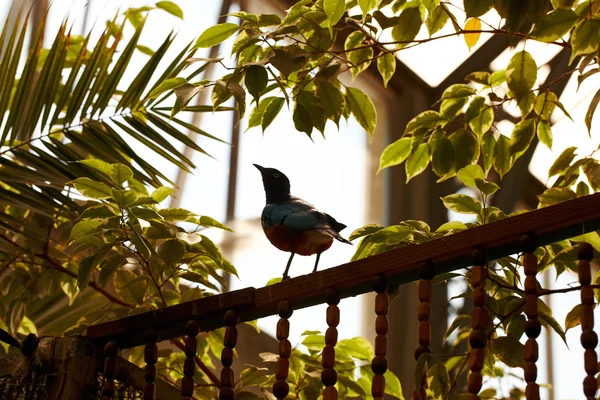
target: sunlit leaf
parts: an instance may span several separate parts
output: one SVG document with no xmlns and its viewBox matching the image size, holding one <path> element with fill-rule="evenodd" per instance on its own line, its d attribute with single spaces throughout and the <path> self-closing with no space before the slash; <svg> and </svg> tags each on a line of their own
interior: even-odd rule
<svg viewBox="0 0 600 400">
<path fill-rule="evenodd" d="M 230 23 L 222 23 L 210 27 L 203 32 L 196 41 L 195 46 L 196 48 L 200 48 L 211 47 L 218 44 L 222 42 L 228 38 L 236 32 L 239 28 L 238 24 Z"/>
</svg>

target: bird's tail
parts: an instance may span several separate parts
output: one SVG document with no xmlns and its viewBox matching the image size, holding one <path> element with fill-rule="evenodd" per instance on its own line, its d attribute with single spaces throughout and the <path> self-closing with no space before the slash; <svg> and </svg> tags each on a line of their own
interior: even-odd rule
<svg viewBox="0 0 600 400">
<path fill-rule="evenodd" d="M 349 244 L 352 245 L 352 243 L 346 239 L 341 236 L 342 235 L 337 234 L 337 236 L 333 237 L 337 240 L 343 243 Z"/>
<path fill-rule="evenodd" d="M 321 231 L 325 233 L 335 239 L 343 243 L 350 244 L 352 245 L 352 243 L 340 235 L 337 231 L 332 228 L 327 228 L 325 229 L 321 229 Z"/>
</svg>

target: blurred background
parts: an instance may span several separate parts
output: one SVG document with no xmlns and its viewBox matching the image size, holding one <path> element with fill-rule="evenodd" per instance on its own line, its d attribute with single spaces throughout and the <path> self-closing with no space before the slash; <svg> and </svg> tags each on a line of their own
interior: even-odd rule
<svg viewBox="0 0 600 400">
<path fill-rule="evenodd" d="M 260 216 L 265 200 L 260 175 L 252 163 L 279 169 L 290 178 L 293 194 L 303 198 L 348 226 L 342 233 L 347 236 L 355 229 L 369 223 L 394 224 L 407 219 L 425 220 L 434 228 L 451 219 L 470 220 L 463 215 L 449 214 L 438 197 L 459 191 L 473 195 L 456 180 L 438 184 L 429 170 L 406 184 L 403 168 L 395 167 L 377 175 L 379 156 L 386 145 L 400 137 L 405 124 L 418 113 L 430 108 L 448 85 L 461 82 L 469 72 L 505 68 L 512 54 L 525 46 L 538 62 L 538 85 L 551 82 L 568 70 L 569 53 L 559 47 L 532 42 L 514 43 L 508 38 L 483 34 L 476 46 L 469 50 L 460 36 L 427 43 L 399 52 L 397 71 L 385 89 L 377 74 L 368 69 L 353 82 L 347 76 L 347 82 L 367 92 L 376 105 L 378 125 L 373 139 L 352 119 L 341 122 L 339 128 L 329 122 L 323 137 L 317 133 L 310 137 L 294 129 L 290 110 L 284 109 L 264 134 L 259 127 L 247 130 L 247 117 L 239 121 L 234 113 L 199 113 L 187 120 L 226 142 L 222 143 L 200 137 L 195 139 L 212 157 L 186 150 L 198 168 L 190 175 L 152 153 L 147 159 L 178 185 L 179 189 L 170 206 L 186 208 L 201 215 L 209 215 L 229 225 L 235 233 L 212 232 L 211 236 L 239 271 L 239 278 L 231 277 L 230 289 L 264 286 L 270 279 L 281 276 L 289 255 L 271 246 L 260 229 Z M 571 78 L 560 81 L 553 87 L 575 122 L 557 110 L 553 116 L 554 145 L 552 151 L 539 143 L 519 159 L 491 203 L 506 212 L 537 208 L 537 195 L 553 182 L 547 179 L 548 168 L 566 147 L 575 146 L 592 151 L 598 147 L 600 138 L 588 136 L 583 117 L 600 78 L 593 76 L 578 92 L 575 73 Z M 282 13 L 295 1 L 275 0 L 202 1 L 177 0 L 184 14 L 183 20 L 159 11 L 151 12 L 140 44 L 156 49 L 171 31 L 177 32 L 178 50 L 194 39 L 207 27 L 226 20 L 238 22 L 237 18 L 225 15 L 241 10 L 257 13 Z M 48 47 L 63 20 L 68 17 L 73 34 L 86 34 L 91 31 L 93 43 L 106 24 L 120 10 L 152 4 L 147 0 L 53 0 L 0 0 L 0 20 L 12 25 L 19 9 L 32 7 L 33 19 L 39 21 L 49 6 L 44 46 Z M 556 334 L 544 336 L 540 343 L 539 381 L 549 383 L 554 389 L 541 394 L 543 399 L 572 399 L 573 379 L 577 382 L 584 374 L 578 330 L 567 332 L 570 351 Z M 416 287 L 414 283 L 402 287 L 390 310 L 390 337 L 396 340 L 389 345 L 390 367 L 405 385 L 413 379 L 413 351 L 417 342 Z M 456 315 L 470 312 L 462 299 L 448 300 L 466 289 L 462 282 L 436 286 L 434 294 L 434 352 L 442 350 L 442 338 L 448 324 Z M 362 336 L 372 340 L 374 335 L 371 295 L 342 300 L 340 338 Z M 297 344 L 304 330 L 325 330 L 325 306 L 295 311 L 291 325 L 290 342 Z M 324 269 L 348 262 L 356 247 L 335 243 L 321 258 L 320 268 Z M 577 291 L 544 299 L 560 322 L 577 302 Z M 518 108 L 506 105 L 497 115 L 496 134 L 509 136 L 519 117 Z M 235 60 L 229 58 L 233 37 L 216 48 L 198 50 L 197 57 L 224 57 L 224 66 L 233 66 Z M 314 263 L 313 257 L 295 257 L 290 273 L 292 277 L 309 273 Z M 557 279 L 552 272 L 544 276 L 544 287 L 565 287 L 577 279 L 566 272 Z M 272 317 L 259 321 L 263 336 L 254 346 L 262 346 L 275 331 L 276 319 Z M 140 65 L 125 72 L 133 79 L 147 60 L 147 56 L 136 51 L 133 65 Z M 205 80 L 227 74 L 223 65 L 214 64 Z M 501 26 L 501 18 L 493 10 L 482 18 L 493 26 Z M 463 21 L 462 1 L 449 1 L 454 13 Z M 209 94 L 202 92 L 193 101 L 199 104 L 210 104 Z M 423 28 L 417 38 L 428 38 Z M 453 32 L 449 25 L 440 34 Z"/>
</svg>

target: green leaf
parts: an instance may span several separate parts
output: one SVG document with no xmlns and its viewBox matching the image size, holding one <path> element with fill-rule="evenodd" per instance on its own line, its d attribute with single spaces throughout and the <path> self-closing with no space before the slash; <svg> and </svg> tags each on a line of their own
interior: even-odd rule
<svg viewBox="0 0 600 400">
<path fill-rule="evenodd" d="M 181 208 L 165 208 L 167 209 L 162 209 L 157 212 L 166 220 L 169 221 L 185 221 L 195 215 L 192 212 Z"/>
<path fill-rule="evenodd" d="M 528 92 L 517 102 L 518 106 L 521 113 L 521 119 L 525 119 L 531 112 L 534 108 L 535 101 L 536 97 L 534 93 L 532 92 Z"/>
<path fill-rule="evenodd" d="M 577 25 L 574 30 L 570 39 L 570 42 L 572 47 L 571 62 L 579 55 L 592 53 L 597 50 L 600 43 L 600 20 L 596 19 L 585 19 Z"/>
<path fill-rule="evenodd" d="M 433 149 L 432 154 L 432 169 L 438 176 L 442 177 L 449 173 L 454 169 L 455 163 L 455 156 L 453 144 L 447 137 L 442 137 L 434 143 L 429 142 Z"/>
<path fill-rule="evenodd" d="M 441 115 L 437 111 L 428 110 L 419 114 L 409 121 L 407 125 L 405 130 L 405 134 L 409 134 L 413 133 L 417 130 L 423 128 L 431 129 L 437 125 L 442 119 Z"/>
<path fill-rule="evenodd" d="M 450 390 L 451 384 L 450 378 L 448 372 L 444 363 L 437 361 L 434 365 L 430 367 L 428 374 L 428 379 L 429 387 L 433 394 L 435 398 L 443 398 L 448 392 Z"/>
<path fill-rule="evenodd" d="M 469 85 L 465 84 L 453 84 L 448 87 L 443 93 L 441 99 L 457 99 L 466 98 L 476 94 L 476 90 Z"/>
<path fill-rule="evenodd" d="M 147 276 L 138 276 L 131 271 L 123 269 L 116 271 L 114 275 L 114 282 L 115 290 L 120 297 L 124 300 L 132 303 L 141 304 L 143 301 L 147 285 Z"/>
<path fill-rule="evenodd" d="M 468 122 L 469 126 L 474 133 L 480 138 L 491 129 L 495 117 L 494 112 L 492 107 L 484 106 L 479 114 L 472 119 Z"/>
<path fill-rule="evenodd" d="M 441 198 L 446 208 L 455 212 L 465 214 L 479 214 L 482 209 L 482 204 L 476 199 L 470 196 L 462 194 L 453 194 Z"/>
<path fill-rule="evenodd" d="M 105 204 L 100 205 L 92 206 L 87 208 L 83 211 L 79 217 L 79 219 L 109 218 L 119 214 L 111 207 Z"/>
<path fill-rule="evenodd" d="M 310 114 L 304 106 L 300 104 L 297 104 L 294 110 L 293 115 L 293 120 L 295 128 L 301 132 L 305 132 L 310 138 L 313 128 L 313 126 Z"/>
<path fill-rule="evenodd" d="M 405 47 L 416 38 L 422 24 L 421 14 L 418 7 L 413 7 L 404 10 L 400 15 L 398 22 L 392 29 L 391 34 L 394 41 L 402 43 L 396 43 L 396 47 L 400 49 Z"/>
<path fill-rule="evenodd" d="M 538 196 L 539 202 L 539 208 L 552 205 L 577 198 L 577 196 L 573 190 L 569 188 L 550 188 L 546 190 L 542 194 Z"/>
<path fill-rule="evenodd" d="M 478 17 L 487 13 L 492 7 L 494 3 L 494 0 L 464 0 L 464 9 L 466 13 L 467 18 Z"/>
<path fill-rule="evenodd" d="M 397 376 L 392 372 L 388 369 L 384 374 L 385 382 L 385 393 L 398 399 L 404 400 L 402 393 L 402 389 L 401 384 Z"/>
<path fill-rule="evenodd" d="M 351 71 L 353 79 L 363 71 L 366 70 L 369 66 L 373 57 L 373 47 L 364 47 L 364 42 L 367 38 L 366 34 L 360 31 L 356 31 L 349 34 L 345 42 L 344 47 L 346 51 L 346 55 L 349 61 L 352 65 Z M 352 49 L 359 48 L 356 50 Z"/>
<path fill-rule="evenodd" d="M 183 256 L 185 252 L 185 247 L 183 243 L 179 240 L 175 239 L 171 239 L 164 242 L 157 248 L 157 253 L 165 263 L 172 265 L 177 263 Z"/>
<path fill-rule="evenodd" d="M 476 187 L 483 193 L 488 196 L 493 194 L 500 189 L 500 186 L 493 182 L 488 182 L 483 179 L 476 178 L 475 181 Z"/>
<path fill-rule="evenodd" d="M 351 339 L 345 339 L 341 340 L 336 344 L 335 349 L 345 353 L 354 358 L 365 361 L 371 361 L 374 355 L 372 346 L 370 342 L 364 338 L 360 337 L 355 337 Z"/>
<path fill-rule="evenodd" d="M 482 169 L 479 165 L 469 165 L 459 170 L 457 174 L 457 178 L 467 186 L 476 187 L 476 179 L 484 179 L 484 173 Z"/>
<path fill-rule="evenodd" d="M 540 120 L 537 125 L 537 135 L 541 143 L 545 145 L 550 149 L 552 149 L 553 138 L 550 124 L 544 120 Z"/>
<path fill-rule="evenodd" d="M 479 145 L 477 139 L 474 134 L 464 129 L 460 129 L 451 135 L 449 139 L 451 140 L 454 147 L 455 156 L 456 170 L 459 170 L 464 167 L 477 161 L 479 157 Z"/>
<path fill-rule="evenodd" d="M 463 108 L 470 98 L 465 97 L 463 98 L 453 98 L 442 100 L 440 106 L 440 113 L 443 118 L 449 121 L 453 120 L 457 116 L 462 113 Z"/>
<path fill-rule="evenodd" d="M 266 129 L 272 122 L 278 114 L 282 108 L 284 103 L 284 98 L 277 97 L 272 99 L 268 104 L 262 116 L 261 121 L 261 125 L 263 133 Z"/>
<path fill-rule="evenodd" d="M 542 120 L 548 120 L 556 106 L 558 99 L 556 94 L 552 92 L 546 92 L 538 95 L 535 101 L 534 111 L 540 116 Z"/>
<path fill-rule="evenodd" d="M 520 51 L 511 58 L 506 70 L 506 79 L 508 87 L 515 95 L 518 100 L 525 96 L 532 88 L 536 81 L 537 75 L 537 66 L 535 61 L 531 55 L 526 51 Z"/>
<path fill-rule="evenodd" d="M 494 149 L 496 142 L 494 135 L 490 132 L 489 132 L 483 136 L 481 147 L 481 152 L 483 156 L 484 173 L 486 177 L 491 168 L 493 164 L 494 154 Z"/>
<path fill-rule="evenodd" d="M 497 171 L 501 178 L 509 171 L 512 165 L 512 161 L 510 151 L 510 142 L 508 138 L 504 135 L 500 135 L 494 147 L 494 154 L 493 165 L 495 170 Z"/>
<path fill-rule="evenodd" d="M 588 133 L 591 138 L 591 127 L 593 116 L 600 100 L 600 90 L 598 90 L 591 101 L 585 116 L 584 119 L 586 126 L 588 129 Z"/>
<path fill-rule="evenodd" d="M 550 168 L 548 174 L 549 178 L 560 173 L 560 172 L 569 167 L 576 155 L 575 152 L 578 148 L 574 146 L 572 146 L 565 149 L 556 159 Z"/>
<path fill-rule="evenodd" d="M 578 18 L 577 14 L 571 8 L 559 8 L 546 15 L 541 19 L 536 22 L 532 31 L 529 35 L 533 39 L 545 42 L 552 42 L 561 38 L 574 26 Z"/>
<path fill-rule="evenodd" d="M 207 227 L 213 227 L 217 228 L 231 232 L 233 232 L 230 228 L 214 219 L 214 218 L 207 216 L 200 216 L 194 220 L 194 223 L 196 223 L 202 226 Z"/>
<path fill-rule="evenodd" d="M 585 304 L 577 304 L 567 315 L 565 321 L 565 333 L 570 329 L 575 327 L 581 324 L 581 314 L 585 308 Z M 595 304 L 594 307 L 595 309 Z"/>
<path fill-rule="evenodd" d="M 511 136 L 510 143 L 510 154 L 515 156 L 515 159 L 524 153 L 528 148 L 532 140 L 535 135 L 535 123 L 533 119 L 528 119 L 521 121 L 514 126 Z"/>
<path fill-rule="evenodd" d="M 447 232 L 453 230 L 457 230 L 459 231 L 467 229 L 467 227 L 464 223 L 457 221 L 451 221 L 441 225 L 436 231 L 437 232 Z"/>
<path fill-rule="evenodd" d="M 249 120 L 248 125 L 248 129 L 256 126 L 260 126 L 264 114 L 266 110 L 269 105 L 276 97 L 268 97 L 262 99 L 259 103 L 257 107 L 252 110 Z"/>
<path fill-rule="evenodd" d="M 513 337 L 505 336 L 490 341 L 490 346 L 493 352 L 498 358 L 502 362 L 508 366 L 515 368 L 519 367 L 521 368 L 525 365 L 524 354 L 524 345 L 519 342 L 518 340 Z"/>
<path fill-rule="evenodd" d="M 384 87 L 387 87 L 387 85 L 394 73 L 396 68 L 396 58 L 393 53 L 386 53 L 377 59 L 377 66 L 380 73 L 383 79 Z"/>
<path fill-rule="evenodd" d="M 364 236 L 370 235 L 384 228 L 383 226 L 376 224 L 369 224 L 357 229 L 351 233 L 348 240 L 351 241 Z"/>
<path fill-rule="evenodd" d="M 181 19 L 185 18 L 184 17 L 183 11 L 181 9 L 178 5 L 171 1 L 158 1 L 155 5 L 159 8 Z"/>
<path fill-rule="evenodd" d="M 116 163 L 117 164 L 111 164 L 111 169 L 109 175 L 115 184 L 121 185 L 125 182 L 132 178 L 133 178 L 133 173 L 131 169 L 125 165 Z"/>
<path fill-rule="evenodd" d="M 81 160 L 78 162 L 87 166 L 95 169 L 109 176 L 112 170 L 111 164 L 101 160 L 97 159 L 87 159 L 85 160 Z"/>
<path fill-rule="evenodd" d="M 258 65 L 251 65 L 246 69 L 245 82 L 246 87 L 248 91 L 254 98 L 258 102 L 260 96 L 263 91 L 267 87 L 268 81 L 268 74 L 267 70 L 263 67 Z"/>
<path fill-rule="evenodd" d="M 325 117 L 332 120 L 338 125 L 344 110 L 344 97 L 341 91 L 336 86 L 329 82 L 323 81 L 318 84 L 316 93 L 321 102 L 320 103 L 325 112 Z"/>
<path fill-rule="evenodd" d="M 542 301 L 538 299 L 538 307 L 539 319 L 543 326 L 548 326 L 552 327 L 555 332 L 559 335 L 567 346 L 568 346 L 565 333 L 563 329 L 559 323 L 553 317 L 550 308 L 546 306 Z"/>
<path fill-rule="evenodd" d="M 222 42 L 228 38 L 236 32 L 239 28 L 238 24 L 228 23 L 222 23 L 213 26 L 205 30 L 200 36 L 197 40 L 194 47 L 197 48 L 202 48 L 211 47 Z"/>
<path fill-rule="evenodd" d="M 169 187 L 163 186 L 161 186 L 153 191 L 151 195 L 152 199 L 153 199 L 158 203 L 162 202 L 164 200 L 171 195 L 174 191 L 174 189 Z"/>
<path fill-rule="evenodd" d="M 376 5 L 376 0 L 358 0 L 358 3 L 365 18 L 369 11 L 371 11 Z"/>
<path fill-rule="evenodd" d="M 82 290 L 86 288 L 90 280 L 91 274 L 92 273 L 94 256 L 93 255 L 83 259 L 80 263 L 77 273 L 77 285 L 80 290 Z"/>
<path fill-rule="evenodd" d="M 80 238 L 92 232 L 95 232 L 100 226 L 104 224 L 105 221 L 101 220 L 93 219 L 95 220 L 87 220 L 81 221 L 75 224 L 72 229 L 69 237 L 69 241 Z"/>
<path fill-rule="evenodd" d="M 110 187 L 106 184 L 82 177 L 67 183 L 72 185 L 83 195 L 90 198 L 97 199 L 106 199 L 112 197 L 112 192 Z"/>
<path fill-rule="evenodd" d="M 323 335 L 317 334 L 319 335 L 309 335 L 304 338 L 302 342 L 303 345 L 307 347 L 310 350 L 321 351 L 325 345 L 325 339 Z"/>
<path fill-rule="evenodd" d="M 407 183 L 413 177 L 419 174 L 425 170 L 430 161 L 431 155 L 431 151 L 429 143 L 421 143 L 416 150 L 408 158 L 406 163 L 406 167 Z"/>
<path fill-rule="evenodd" d="M 157 87 L 152 90 L 148 96 L 149 99 L 153 99 L 168 91 L 173 90 L 187 83 L 187 79 L 180 77 L 174 77 L 176 78 L 171 78 L 164 81 L 160 83 Z"/>
<path fill-rule="evenodd" d="M 443 342 L 446 342 L 452 333 L 457 329 L 463 326 L 467 326 L 465 325 L 470 322 L 471 318 L 471 316 L 467 314 L 463 314 L 456 317 L 452 322 L 446 331 L 444 335 Z"/>
<path fill-rule="evenodd" d="M 491 74 L 488 72 L 477 71 L 469 74 L 465 77 L 465 81 L 472 81 L 483 85 L 490 86 Z"/>
<path fill-rule="evenodd" d="M 382 169 L 400 164 L 410 155 L 410 145 L 411 139 L 407 137 L 399 139 L 386 147 L 380 157 L 380 164 L 377 173 L 379 173 Z"/>
<path fill-rule="evenodd" d="M 428 16 L 425 22 L 425 24 L 429 33 L 430 37 L 434 34 L 442 29 L 446 24 L 449 19 L 449 17 L 443 7 L 438 5 Z"/>
<path fill-rule="evenodd" d="M 340 20 L 344 13 L 346 9 L 346 5 L 345 0 L 324 0 L 323 4 L 323 8 L 327 17 L 327 22 L 330 27 L 336 24 Z"/>
<path fill-rule="evenodd" d="M 123 207 L 128 206 L 132 204 L 137 201 L 139 196 L 136 191 L 132 190 L 124 190 L 112 189 L 112 197 L 119 205 Z"/>
<path fill-rule="evenodd" d="M 524 315 L 517 315 L 511 319 L 507 329 L 507 336 L 513 337 L 518 340 L 520 339 L 524 332 L 526 324 L 526 319 Z"/>
<path fill-rule="evenodd" d="M 370 98 L 362 91 L 360 89 L 348 87 L 347 89 L 346 98 L 349 102 L 352 113 L 357 121 L 369 134 L 372 139 L 377 120 L 377 115 L 376 110 Z"/>
</svg>

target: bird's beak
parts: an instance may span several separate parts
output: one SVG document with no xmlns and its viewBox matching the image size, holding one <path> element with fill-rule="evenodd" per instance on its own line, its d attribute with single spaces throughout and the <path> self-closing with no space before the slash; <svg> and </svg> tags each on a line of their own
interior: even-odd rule
<svg viewBox="0 0 600 400">
<path fill-rule="evenodd" d="M 261 173 L 262 174 L 265 169 L 265 168 L 257 164 L 253 164 Z"/>
</svg>

